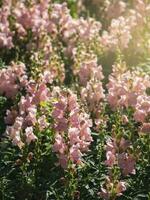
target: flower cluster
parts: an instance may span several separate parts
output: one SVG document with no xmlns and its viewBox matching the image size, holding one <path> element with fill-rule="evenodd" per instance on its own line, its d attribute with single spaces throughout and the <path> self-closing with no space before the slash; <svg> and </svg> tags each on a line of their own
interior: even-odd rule
<svg viewBox="0 0 150 200">
<path fill-rule="evenodd" d="M 103 101 L 105 97 L 104 90 L 102 84 L 102 80 L 104 77 L 102 71 L 102 66 L 97 66 L 97 62 L 96 60 L 92 60 L 88 62 L 85 62 L 80 69 L 79 74 L 79 78 L 80 84 L 84 86 L 81 90 L 81 99 L 88 111 L 91 115 L 91 118 L 95 121 L 93 121 L 99 128 L 98 124 L 99 124 L 100 113 L 102 108 L 102 99 Z"/>
<path fill-rule="evenodd" d="M 136 163 L 135 156 L 131 153 L 130 152 L 130 148 L 132 147 L 132 143 L 128 140 L 123 138 L 122 136 L 119 140 L 116 136 L 112 137 L 112 138 L 107 140 L 105 150 L 106 148 L 106 159 L 105 163 L 108 167 L 109 176 L 107 178 L 104 185 L 101 188 L 100 196 L 105 199 L 117 198 L 115 197 L 120 196 L 121 196 L 123 191 L 124 192 L 127 188 L 126 187 L 126 182 L 121 180 L 120 179 L 120 172 L 115 172 L 118 167 L 119 167 L 123 176 L 126 176 L 130 174 L 135 174 L 135 167 Z"/>
<path fill-rule="evenodd" d="M 57 153 L 59 159 L 60 165 L 64 168 L 66 168 L 70 161 L 75 164 L 78 164 L 82 162 L 82 155 L 83 153 L 88 151 L 88 147 L 92 141 L 90 126 L 91 128 L 91 123 L 88 117 L 88 115 L 80 110 L 76 95 L 74 94 L 70 91 L 59 91 L 59 93 L 57 99 L 54 104 L 54 108 L 52 114 L 55 123 L 54 124 L 54 129 L 56 134 L 55 138 L 55 142 L 53 146 L 53 151 Z"/>
<path fill-rule="evenodd" d="M 111 19 L 116 18 L 117 18 L 122 15 L 123 15 L 123 14 L 126 10 L 126 6 L 127 6 L 125 2 L 120 0 L 119 1 L 109 2 L 111 1 L 106 1 L 105 5 L 106 4 L 105 12 L 107 13 L 107 17 Z"/>
<path fill-rule="evenodd" d="M 17 109 L 13 108 L 13 106 L 11 110 L 7 110 L 7 114 L 5 118 L 5 121 L 7 125 L 8 125 L 6 129 L 6 133 L 10 138 L 12 140 L 13 144 L 19 146 L 17 147 L 22 148 L 25 142 L 28 144 L 37 139 L 37 138 L 34 133 L 34 126 L 38 126 L 41 131 L 48 127 L 48 123 L 44 114 L 41 114 L 37 119 L 37 108 L 39 111 L 39 107 L 42 102 L 45 102 L 49 100 L 50 96 L 49 91 L 46 85 L 42 83 L 38 84 L 34 84 L 36 83 L 31 81 L 32 82 L 28 82 L 27 91 L 27 92 L 26 96 L 22 96 L 17 106 Z"/>
<path fill-rule="evenodd" d="M 45 0 L 47 1 L 40 1 L 40 3 L 38 4 L 33 4 L 33 6 L 27 8 L 23 2 L 17 2 L 15 7 L 13 11 L 14 16 L 16 19 L 16 23 L 15 25 L 18 33 L 21 37 L 26 35 L 28 33 L 26 32 L 28 29 L 32 29 L 32 31 L 35 36 L 39 36 L 39 34 L 41 34 L 46 31 L 49 31 L 50 28 L 49 28 L 51 24 L 49 22 L 48 10 L 49 6 L 50 0 Z"/>
<path fill-rule="evenodd" d="M 130 107 L 134 109 L 133 117 L 135 121 L 141 123 L 141 126 L 140 131 L 144 133 L 148 133 L 150 131 L 148 118 L 150 113 L 150 102 L 149 104 L 150 99 L 148 95 L 147 94 L 147 90 L 150 86 L 150 82 L 149 75 L 146 74 L 141 71 L 133 71 L 129 70 L 124 72 L 119 71 L 119 70 L 118 66 L 114 66 L 114 70 L 112 74 L 110 76 L 108 86 L 107 84 L 108 92 L 107 99 L 112 109 L 121 108 L 126 108 L 126 109 Z M 123 120 L 127 121 L 126 116 Z"/>
<path fill-rule="evenodd" d="M 21 88 L 25 87 L 28 81 L 27 82 L 26 68 L 24 64 L 22 63 L 16 63 L 12 62 L 11 65 L 6 67 L 1 70 L 0 71 L 0 94 L 4 95 L 9 98 L 14 98 Z"/>
<path fill-rule="evenodd" d="M 107 159 L 105 163 L 107 165 L 110 167 L 113 167 L 113 165 L 117 164 L 120 168 L 122 171 L 123 175 L 125 175 L 125 176 L 131 173 L 131 174 L 135 174 L 135 160 L 133 156 L 128 153 L 127 154 L 127 150 L 131 145 L 130 141 L 126 140 L 123 138 L 120 139 L 120 141 L 116 141 L 115 137 L 113 140 L 109 140 L 107 141 L 106 150 L 106 157 Z"/>
<path fill-rule="evenodd" d="M 150 97 L 146 95 L 140 95 L 142 96 L 138 96 L 137 101 L 137 103 L 135 109 L 134 116 L 134 120 L 141 123 L 141 125 L 140 132 L 145 133 L 149 133 L 150 131 L 149 115 L 150 113 Z"/>
<path fill-rule="evenodd" d="M 131 18 L 127 19 L 122 16 L 120 16 L 120 17 L 116 19 L 112 19 L 111 24 L 109 28 L 109 32 L 105 31 L 103 33 L 101 40 L 102 44 L 107 48 L 111 50 L 114 50 L 116 48 L 122 49 L 127 48 L 129 43 L 132 38 L 131 32 L 132 26 L 133 28 L 135 24 L 133 23 L 132 25 L 130 21 L 127 21 Z"/>
<path fill-rule="evenodd" d="M 11 4 L 11 0 L 4 0 L 3 3 L 2 7 L 0 9 L 0 48 L 7 48 L 9 49 L 13 47 L 12 39 L 13 35 L 13 31 L 12 33 L 9 26 L 9 22 L 8 18 L 10 14 Z"/>
<path fill-rule="evenodd" d="M 124 68 L 124 64 L 120 64 L 118 65 L 114 65 L 113 68 L 113 72 L 109 77 L 109 82 L 107 86 L 108 90 L 108 94 L 107 99 L 112 108 L 123 107 L 127 107 L 125 108 L 132 107 L 136 107 L 138 97 L 146 94 L 146 89 L 150 87 L 149 76 L 137 71 L 126 70 L 123 72 L 120 71 L 121 67 Z"/>
<path fill-rule="evenodd" d="M 126 189 L 126 183 L 123 181 L 118 181 L 114 182 L 108 177 L 107 176 L 105 186 L 103 186 L 100 193 L 99 192 L 100 197 L 106 200 L 113 198 L 115 198 L 122 195 L 122 191 L 123 193 Z"/>
</svg>

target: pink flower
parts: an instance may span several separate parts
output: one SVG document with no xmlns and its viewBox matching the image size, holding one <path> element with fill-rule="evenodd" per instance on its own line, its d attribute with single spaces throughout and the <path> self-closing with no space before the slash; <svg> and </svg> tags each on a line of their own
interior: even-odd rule
<svg viewBox="0 0 150 200">
<path fill-rule="evenodd" d="M 54 118 L 58 120 L 64 117 L 64 110 L 57 108 L 53 110 L 52 115 Z"/>
<path fill-rule="evenodd" d="M 143 123 L 141 128 L 140 131 L 144 133 L 150 133 L 150 123 Z"/>
<path fill-rule="evenodd" d="M 135 164 L 136 164 L 135 160 L 132 156 L 127 154 L 128 153 L 121 153 L 123 154 L 119 154 L 118 157 L 118 164 L 120 168 L 121 168 L 123 173 L 125 176 L 131 173 L 131 174 L 135 174 Z"/>
<path fill-rule="evenodd" d="M 53 151 L 55 152 L 59 152 L 60 154 L 64 154 L 67 148 L 63 138 L 61 135 L 57 134 L 55 138 L 55 142 L 53 146 Z"/>
<path fill-rule="evenodd" d="M 24 143 L 22 142 L 19 134 L 15 134 L 17 135 L 13 138 L 12 143 L 17 146 L 18 146 L 21 150 L 24 145 Z"/>
<path fill-rule="evenodd" d="M 49 126 L 49 124 L 46 119 L 46 117 L 47 116 L 43 115 L 38 119 L 39 128 L 41 132 L 42 131 Z"/>
<path fill-rule="evenodd" d="M 27 144 L 29 144 L 33 141 L 37 140 L 37 138 L 34 134 L 33 131 L 33 127 L 27 127 L 25 130 L 26 140 Z"/>
<path fill-rule="evenodd" d="M 98 61 L 94 60 L 91 60 L 91 61 L 83 63 L 80 69 L 79 73 L 79 77 L 81 85 L 86 86 L 87 82 L 89 81 L 91 76 L 92 70 L 97 64 L 96 62 Z"/>
<path fill-rule="evenodd" d="M 123 181 L 119 181 L 117 185 L 116 190 L 117 196 L 121 196 L 122 195 L 122 191 L 123 193 L 126 189 L 126 183 Z"/>
<path fill-rule="evenodd" d="M 68 130 L 67 129 L 67 119 L 65 118 L 61 118 L 59 119 L 58 119 L 54 127 L 56 131 L 61 132 Z"/>
<path fill-rule="evenodd" d="M 79 119 L 78 110 L 74 110 L 70 112 L 69 121 L 71 126 L 74 127 L 79 128 Z"/>
<path fill-rule="evenodd" d="M 84 123 L 81 127 L 80 132 L 80 136 L 81 140 L 91 142 L 93 141 L 91 135 L 91 131 L 88 125 L 89 124 Z"/>
<path fill-rule="evenodd" d="M 114 142 L 112 140 L 108 139 L 106 143 L 107 144 L 106 147 L 106 151 L 111 151 L 114 155 L 116 151 L 116 146 Z"/>
<path fill-rule="evenodd" d="M 116 156 L 110 151 L 107 151 L 106 155 L 107 161 L 106 159 L 105 164 L 109 166 L 110 167 L 111 167 L 115 164 L 116 160 Z"/>
<path fill-rule="evenodd" d="M 77 96 L 71 93 L 70 95 L 69 93 L 68 100 L 68 108 L 70 112 L 75 109 L 75 111 L 78 107 L 77 98 Z"/>
<path fill-rule="evenodd" d="M 12 64 L 6 69 L 4 69 L 0 70 L 0 94 L 4 94 L 6 97 L 11 98 L 15 98 L 15 97 L 19 90 L 20 89 L 24 87 L 27 81 L 27 78 L 25 74 L 25 67 L 23 63 L 18 64 L 14 63 L 10 63 Z M 17 83 L 18 81 L 18 85 Z M 24 84 L 22 83 L 24 82 Z M 23 80 L 24 78 L 24 81 Z"/>
<path fill-rule="evenodd" d="M 28 112 L 26 117 L 25 118 L 25 122 L 27 126 L 35 125 L 35 124 L 37 121 L 36 117 L 37 109 L 34 105 L 30 105 L 32 106 L 28 108 L 27 111 Z"/>
<path fill-rule="evenodd" d="M 6 112 L 5 123 L 11 125 L 15 122 L 15 118 L 17 117 L 17 111 L 15 110 L 7 110 Z"/>
<path fill-rule="evenodd" d="M 146 113 L 145 111 L 141 110 L 136 110 L 134 114 L 134 117 L 135 121 L 140 122 L 144 122 L 147 114 Z"/>
<path fill-rule="evenodd" d="M 109 77 L 109 83 L 107 84 L 108 92 L 107 99 L 112 109 L 116 109 L 118 107 L 131 107 L 135 109 L 142 110 L 143 110 L 141 106 L 140 106 L 144 100 L 144 98 L 146 102 L 148 98 L 144 97 L 146 94 L 146 89 L 150 87 L 149 86 L 147 75 L 141 75 L 137 73 L 134 71 L 129 70 L 127 71 L 124 65 L 126 64 L 122 63 L 122 66 L 118 65 L 114 65 L 113 68 L 113 72 Z M 140 83 L 140 87 L 139 85 Z"/>
<path fill-rule="evenodd" d="M 78 143 L 80 140 L 79 136 L 80 132 L 79 129 L 75 128 L 69 128 L 68 133 L 68 135 L 70 142 L 71 145 Z"/>
<path fill-rule="evenodd" d="M 72 145 L 72 147 L 70 149 L 70 158 L 74 163 L 78 163 L 78 165 L 81 161 L 81 158 L 82 154 L 78 146 L 76 145 Z"/>
<path fill-rule="evenodd" d="M 54 78 L 54 74 L 53 76 L 52 72 L 45 70 L 42 77 L 42 81 L 44 81 L 46 83 L 52 83 Z"/>
<path fill-rule="evenodd" d="M 7 126 L 6 130 L 6 134 L 9 136 L 12 141 L 13 144 L 19 146 L 17 147 L 22 148 L 24 144 L 23 143 L 21 139 L 20 133 L 22 128 L 23 122 L 23 118 L 21 117 L 16 117 L 14 124 L 11 126 Z"/>
<path fill-rule="evenodd" d="M 33 101 L 35 104 L 38 104 L 42 102 L 48 101 L 48 100 L 50 96 L 49 95 L 49 91 L 46 85 L 42 83 L 43 84 L 40 84 L 34 94 Z"/>
<path fill-rule="evenodd" d="M 129 140 L 126 140 L 122 137 L 120 140 L 119 148 L 123 150 L 123 151 L 127 150 L 127 149 L 131 144 Z"/>
<path fill-rule="evenodd" d="M 112 108 L 113 108 L 117 107 L 118 103 L 118 97 L 110 92 L 108 95 L 107 99 Z"/>
<path fill-rule="evenodd" d="M 62 168 L 65 169 L 67 168 L 68 159 L 66 155 L 62 154 L 59 154 L 58 158 L 59 156 L 59 162 Z"/>
<path fill-rule="evenodd" d="M 54 121 L 54 130 L 56 133 L 55 138 L 55 142 L 53 146 L 53 151 L 57 153 L 57 155 L 60 161 L 61 166 L 66 166 L 69 160 L 71 160 L 73 165 L 74 164 L 80 164 L 82 155 L 82 152 L 84 152 L 88 151 L 88 148 L 91 142 L 92 142 L 91 131 L 89 127 L 91 127 L 91 123 L 89 123 L 90 121 L 88 117 L 85 113 L 80 110 L 79 105 L 77 101 L 77 96 L 74 94 L 69 90 L 65 91 L 64 89 L 63 91 L 57 90 L 59 94 L 55 93 L 54 92 L 54 96 L 58 100 L 55 102 L 52 114 Z M 61 161 L 60 159 L 61 157 L 62 159 Z"/>
<path fill-rule="evenodd" d="M 12 0 L 8 1 L 5 0 L 2 5 L 0 9 L 0 48 L 6 48 L 11 49 L 13 46 L 12 40 L 13 32 L 11 32 L 9 25 L 9 19 L 8 19 L 10 14 L 11 8 L 11 1 Z"/>
<path fill-rule="evenodd" d="M 21 130 L 23 123 L 23 118 L 22 117 L 18 117 L 15 119 L 15 123 L 13 125 L 14 129 L 19 130 Z"/>
<path fill-rule="evenodd" d="M 101 190 L 100 194 L 101 198 L 106 199 L 104 200 L 108 200 L 110 196 L 109 192 L 104 188 L 101 188 Z"/>
<path fill-rule="evenodd" d="M 110 19 L 115 18 L 117 18 L 122 15 L 125 10 L 126 6 L 126 3 L 122 1 L 118 0 L 120 1 L 116 1 L 111 3 L 108 1 L 108 3 L 106 4 L 108 4 L 106 8 L 108 18 L 112 18 Z"/>
<path fill-rule="evenodd" d="M 107 32 L 105 31 L 102 36 L 102 39 L 103 45 L 110 49 L 114 51 L 115 47 L 117 47 L 121 49 L 127 48 L 129 43 L 132 38 L 131 32 L 132 28 L 128 23 L 128 21 L 125 17 L 121 16 L 116 19 L 112 19 L 111 24 L 109 28 L 109 32 Z"/>
</svg>

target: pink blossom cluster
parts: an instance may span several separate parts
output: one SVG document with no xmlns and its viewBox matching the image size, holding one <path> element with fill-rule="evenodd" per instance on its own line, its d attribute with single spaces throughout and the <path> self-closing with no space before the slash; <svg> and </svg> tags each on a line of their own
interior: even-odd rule
<svg viewBox="0 0 150 200">
<path fill-rule="evenodd" d="M 88 82 L 86 88 L 83 88 L 81 91 L 81 98 L 83 101 L 84 103 L 85 101 L 88 106 L 89 111 L 92 112 L 96 113 L 97 108 L 98 110 L 97 106 L 100 106 L 100 102 L 104 99 L 105 95 L 104 94 L 104 90 L 102 86 L 102 83 L 101 82 L 97 82 L 93 80 L 92 80 Z"/>
<path fill-rule="evenodd" d="M 146 89 L 150 87 L 150 85 L 149 76 L 135 71 L 127 70 L 124 72 L 119 73 L 118 68 L 118 66 L 114 65 L 113 68 L 114 72 L 109 76 L 109 83 L 107 84 L 108 94 L 107 98 L 108 102 L 113 109 L 117 108 L 118 107 L 127 107 L 125 108 L 131 107 L 135 108 L 137 103 L 137 98 L 142 95 L 145 95 L 146 93 Z"/>
<path fill-rule="evenodd" d="M 26 86 L 27 82 L 26 68 L 24 64 L 22 63 L 16 63 L 12 62 L 10 66 L 7 66 L 7 68 L 4 68 L 0 70 L 0 94 L 4 94 L 6 97 L 10 98 L 14 98 L 20 89 Z"/>
<path fill-rule="evenodd" d="M 78 21 L 77 30 L 79 37 L 81 41 L 86 41 L 91 39 L 97 36 L 98 38 L 99 32 L 101 29 L 101 23 L 91 18 L 87 20 L 85 20 L 82 18 L 81 17 Z"/>
<path fill-rule="evenodd" d="M 134 116 L 134 120 L 141 123 L 140 132 L 145 133 L 150 133 L 150 125 L 149 121 L 150 111 L 150 97 L 147 95 L 140 95 L 142 96 L 138 96 L 137 101 L 137 103 L 135 109 Z"/>
<path fill-rule="evenodd" d="M 82 18 L 76 19 L 72 18 L 67 7 L 65 3 L 61 5 L 64 7 L 62 7 L 58 4 L 54 4 L 54 9 L 52 12 L 52 16 L 54 16 L 58 18 L 60 20 L 58 21 L 60 28 L 60 32 L 62 36 L 62 38 L 67 45 L 67 47 L 65 50 L 66 54 L 73 54 L 74 49 L 76 48 L 76 44 L 78 41 L 87 42 L 87 40 L 91 40 L 95 38 L 95 37 L 99 38 L 99 32 L 101 28 L 101 23 L 91 18 L 90 18 L 87 20 L 86 20 Z M 57 10 L 57 13 L 55 13 L 58 8 L 61 10 Z M 58 14 L 59 12 L 59 16 Z"/>
<path fill-rule="evenodd" d="M 67 4 L 65 3 L 61 4 L 53 4 L 52 7 L 53 7 L 51 15 L 51 19 L 53 23 L 54 23 L 56 27 L 56 31 L 58 32 L 58 25 L 60 30 L 59 31 L 63 40 L 67 45 L 65 51 L 67 54 L 72 52 L 73 47 L 74 49 L 75 42 L 77 38 L 76 37 L 77 32 L 76 29 L 77 24 L 76 20 L 71 17 L 69 9 L 67 8 Z"/>
<path fill-rule="evenodd" d="M 110 140 L 110 138 L 107 142 L 106 149 L 106 159 L 105 164 L 110 167 L 114 167 L 112 166 L 117 165 L 119 166 L 121 170 L 123 175 L 125 176 L 129 174 L 135 174 L 135 166 L 136 162 L 134 156 L 132 154 L 128 153 L 128 151 L 131 145 L 130 141 L 126 140 L 123 137 L 119 140 L 121 141 L 116 141 L 116 139 L 114 138 Z"/>
<path fill-rule="evenodd" d="M 140 38 L 139 37 L 138 30 L 139 25 L 147 22 L 147 16 L 149 15 L 150 5 L 140 0 L 136 0 L 132 3 L 134 5 L 132 9 L 128 9 L 127 5 L 122 0 L 111 2 L 107 0 L 103 2 L 101 0 L 100 2 L 96 1 L 97 3 L 104 4 L 106 14 L 108 18 L 112 19 L 111 23 L 108 30 L 102 32 L 102 36 L 100 37 L 101 23 L 91 18 L 87 19 L 80 18 L 76 19 L 72 17 L 66 3 L 61 4 L 53 3 L 49 0 L 42 1 L 31 1 L 29 6 L 27 6 L 24 1 L 19 1 L 11 3 L 11 1 L 5 0 L 1 9 L 1 27 L 0 47 L 6 47 L 10 48 L 13 46 L 12 41 L 14 33 L 17 33 L 19 37 L 23 38 L 28 36 L 28 30 L 32 30 L 33 38 L 36 38 L 38 43 L 39 38 L 46 34 L 49 38 L 53 37 L 61 36 L 62 40 L 65 42 L 66 46 L 64 50 L 67 55 L 72 54 L 78 42 L 85 42 L 93 40 L 102 41 L 98 43 L 102 44 L 104 49 L 113 50 L 113 52 L 117 48 L 124 49 L 128 47 L 129 43 L 133 37 L 133 33 L 135 33 L 135 26 L 137 31 L 136 37 Z M 8 16 L 10 15 L 14 18 L 14 22 L 8 22 Z M 13 28 L 10 32 L 10 25 Z"/>
<path fill-rule="evenodd" d="M 93 59 L 89 60 L 82 62 L 79 69 L 78 70 L 79 81 L 82 86 L 86 86 L 89 81 L 93 79 L 101 81 L 104 77 L 102 73 L 102 67 L 97 65 L 97 59 Z"/>
<path fill-rule="evenodd" d="M 147 90 L 150 86 L 150 82 L 149 75 L 146 74 L 141 72 L 128 70 L 129 71 L 122 72 L 120 74 L 118 70 L 117 72 L 117 66 L 114 66 L 114 72 L 110 75 L 109 80 L 109 82 L 107 86 L 108 90 L 108 93 L 107 98 L 108 102 L 112 108 L 112 109 L 121 108 L 125 108 L 132 107 L 134 110 L 133 117 L 136 122 L 140 122 L 141 123 L 140 132 L 146 133 L 150 132 L 149 120 L 148 122 L 150 111 L 150 98 L 147 94 L 146 92 Z M 125 122 L 129 119 L 124 118 Z"/>
<path fill-rule="evenodd" d="M 22 96 L 17 106 L 17 110 L 14 106 L 11 110 L 7 110 L 6 116 L 5 119 L 6 124 L 8 125 L 6 129 L 6 133 L 10 138 L 12 140 L 13 144 L 18 146 L 19 148 L 23 148 L 25 141 L 28 145 L 29 144 L 37 139 L 37 137 L 34 133 L 34 127 L 38 127 L 40 131 L 42 131 L 46 128 L 47 128 L 49 124 L 48 123 L 46 117 L 43 112 L 39 113 L 39 107 L 42 102 L 46 102 L 48 101 L 50 97 L 49 90 L 45 84 L 43 83 L 35 84 L 37 83 L 30 81 L 32 82 L 28 82 L 28 84 L 27 89 L 26 87 L 27 92 L 26 96 Z M 37 116 L 38 113 L 38 118 Z"/>
<path fill-rule="evenodd" d="M 150 12 L 150 5 L 148 2 L 140 0 L 134 0 L 131 7 L 128 8 L 128 6 L 125 2 L 121 1 L 114 1 L 114 3 L 107 1 L 105 3 L 105 8 L 106 14 L 108 18 L 112 19 L 107 31 L 103 31 L 101 39 L 101 43 L 102 43 L 104 48 L 111 51 L 116 51 L 116 48 L 122 50 L 126 49 L 131 47 L 129 45 L 131 41 L 133 46 L 134 46 L 134 50 L 137 51 L 136 47 L 137 49 L 138 47 L 138 51 L 141 51 L 143 48 L 143 36 L 145 33 L 145 37 L 148 33 L 144 32 L 145 28 L 145 25 L 149 23 L 148 21 L 148 17 Z M 141 33 L 143 33 L 142 37 L 141 38 Z"/>
<path fill-rule="evenodd" d="M 70 91 L 69 90 L 67 91 L 61 91 L 57 92 L 59 93 L 56 101 L 55 101 L 53 110 L 52 115 L 54 120 L 55 140 L 53 147 L 53 151 L 56 152 L 59 159 L 59 162 L 62 167 L 65 168 L 67 167 L 70 161 L 75 164 L 80 164 L 82 160 L 82 157 L 83 153 L 88 151 L 88 147 L 92 141 L 90 126 L 91 128 L 91 123 L 86 113 L 82 112 L 77 101 L 77 96 Z"/>
<path fill-rule="evenodd" d="M 127 6 L 125 2 L 120 0 L 118 1 L 116 1 L 112 2 L 108 0 L 106 1 L 105 2 L 105 7 L 106 5 L 105 11 L 107 15 L 108 18 L 110 19 L 117 18 L 122 15 L 123 15 L 126 10 L 126 6 Z"/>
<path fill-rule="evenodd" d="M 104 100 L 105 96 L 103 87 L 102 83 L 102 79 L 104 78 L 102 71 L 102 66 L 98 66 L 96 60 L 91 60 L 91 61 L 83 63 L 83 64 L 80 69 L 79 73 L 79 77 L 80 83 L 84 86 L 86 86 L 81 89 L 81 99 L 82 101 L 85 105 L 89 112 L 93 116 L 90 116 L 94 119 L 94 123 L 98 125 L 100 120 L 99 119 L 100 116 L 99 115 L 101 110 L 102 104 L 102 100 Z"/>
<path fill-rule="evenodd" d="M 9 24 L 8 18 L 10 14 L 11 2 L 11 0 L 4 0 L 3 3 L 2 7 L 0 9 L 0 48 L 4 48 L 5 47 L 9 49 L 13 47 L 12 36 L 13 38 L 13 32 L 11 32 Z"/>
<path fill-rule="evenodd" d="M 65 77 L 65 73 L 64 64 L 62 60 L 59 55 L 54 51 L 55 47 L 53 47 L 51 43 L 51 39 L 45 35 L 46 36 L 41 36 L 41 39 L 39 36 L 38 46 L 36 45 L 35 47 L 35 43 L 31 43 L 29 47 L 29 51 L 31 51 L 31 61 L 35 63 L 36 63 L 37 67 L 35 68 L 31 68 L 31 70 L 34 75 L 33 79 L 39 79 L 46 83 L 52 84 L 54 80 L 55 81 L 63 83 L 62 82 L 64 81 Z"/>
<path fill-rule="evenodd" d="M 102 38 L 101 36 L 101 41 L 104 47 L 108 48 L 110 50 L 114 51 L 116 48 L 123 49 L 127 48 L 129 43 L 132 38 L 132 36 L 131 31 L 135 24 L 130 22 L 130 18 L 126 18 L 122 16 L 120 16 L 120 17 L 116 19 L 112 19 L 111 24 L 108 31 L 103 31 Z"/>
<path fill-rule="evenodd" d="M 67 45 L 66 49 L 66 53 L 72 53 L 73 48 L 76 46 L 76 42 L 79 40 L 86 41 L 87 39 L 89 40 L 99 35 L 99 31 L 101 28 L 101 24 L 93 19 L 85 20 L 83 18 L 75 19 L 70 15 L 70 12 L 68 8 L 66 3 L 61 4 L 55 3 L 50 3 L 50 0 L 45 0 L 47 1 L 40 1 L 40 3 L 33 3 L 32 6 L 27 7 L 24 2 L 17 2 L 13 9 L 13 14 L 16 20 L 15 26 L 18 33 L 20 37 L 24 37 L 27 35 L 27 31 L 30 29 L 32 30 L 34 37 L 41 37 L 41 35 L 50 33 L 53 36 L 61 35 L 62 38 Z M 49 13 L 49 8 L 51 8 L 51 10 Z"/>
<path fill-rule="evenodd" d="M 89 20 L 84 20 L 83 18 L 75 19 L 70 15 L 70 12 L 68 8 L 66 3 L 62 3 L 64 4 L 53 4 L 52 7 L 51 20 L 55 25 L 59 26 L 59 31 L 61 35 L 63 40 L 66 44 L 67 45 L 66 50 L 65 50 L 67 54 L 70 53 L 72 54 L 78 40 L 86 42 L 85 41 L 93 39 L 96 35 L 98 37 L 100 29 L 101 29 L 101 23 L 91 18 L 87 19 Z"/>
<path fill-rule="evenodd" d="M 105 185 L 102 186 L 101 191 L 99 194 L 101 198 L 106 199 L 104 200 L 108 200 L 112 198 L 112 196 L 114 200 L 117 196 L 121 196 L 122 194 L 126 189 L 126 183 L 123 181 L 116 181 L 114 182 L 111 178 L 107 177 L 106 176 L 106 181 Z"/>
<path fill-rule="evenodd" d="M 50 0 L 46 0 L 44 1 L 40 1 L 40 3 L 32 3 L 34 4 L 30 7 L 25 6 L 25 3 L 24 3 L 20 1 L 17 2 L 13 10 L 13 14 L 16 19 L 16 23 L 15 25 L 19 36 L 24 36 L 28 33 L 26 31 L 29 29 L 31 29 L 34 35 L 37 36 L 38 36 L 44 32 L 47 31 L 49 32 L 50 28 L 50 24 L 49 20 L 48 9 L 50 4 Z"/>
<path fill-rule="evenodd" d="M 137 101 L 136 108 L 135 106 L 134 118 L 137 122 L 141 122 L 142 123 L 146 121 L 146 119 L 150 113 L 150 97 L 146 95 L 140 95 L 139 97 L 138 95 Z"/>
<path fill-rule="evenodd" d="M 62 58 L 58 56 L 57 50 L 59 51 L 55 45 L 53 45 L 52 40 L 60 40 L 59 37 L 65 43 L 65 47 L 62 49 L 65 55 L 73 55 L 73 53 L 76 49 L 76 47 L 80 42 L 87 43 L 87 39 L 89 41 L 96 40 L 100 41 L 100 37 L 99 32 L 101 28 L 101 23 L 91 18 L 87 20 L 81 18 L 75 19 L 70 15 L 70 11 L 67 7 L 67 3 L 60 4 L 56 3 L 52 3 L 48 0 L 44 1 L 36 2 L 34 0 L 28 7 L 24 2 L 18 1 L 13 4 L 11 14 L 14 18 L 14 22 L 13 27 L 15 32 L 19 38 L 26 39 L 28 36 L 29 29 L 32 31 L 32 38 L 31 36 L 30 41 L 26 46 L 27 50 L 31 52 L 31 60 L 36 61 L 37 65 L 41 65 L 40 71 L 43 75 L 44 68 L 51 73 L 51 80 L 57 78 L 62 82 L 64 79 L 64 64 L 61 60 Z"/>
<path fill-rule="evenodd" d="M 134 0 L 133 3 L 134 4 L 132 12 L 135 13 L 136 13 L 137 21 L 141 23 L 141 22 L 144 23 L 145 23 L 147 19 L 145 18 L 149 15 L 150 11 L 150 6 L 149 2 L 144 1 L 140 0 Z"/>
</svg>

